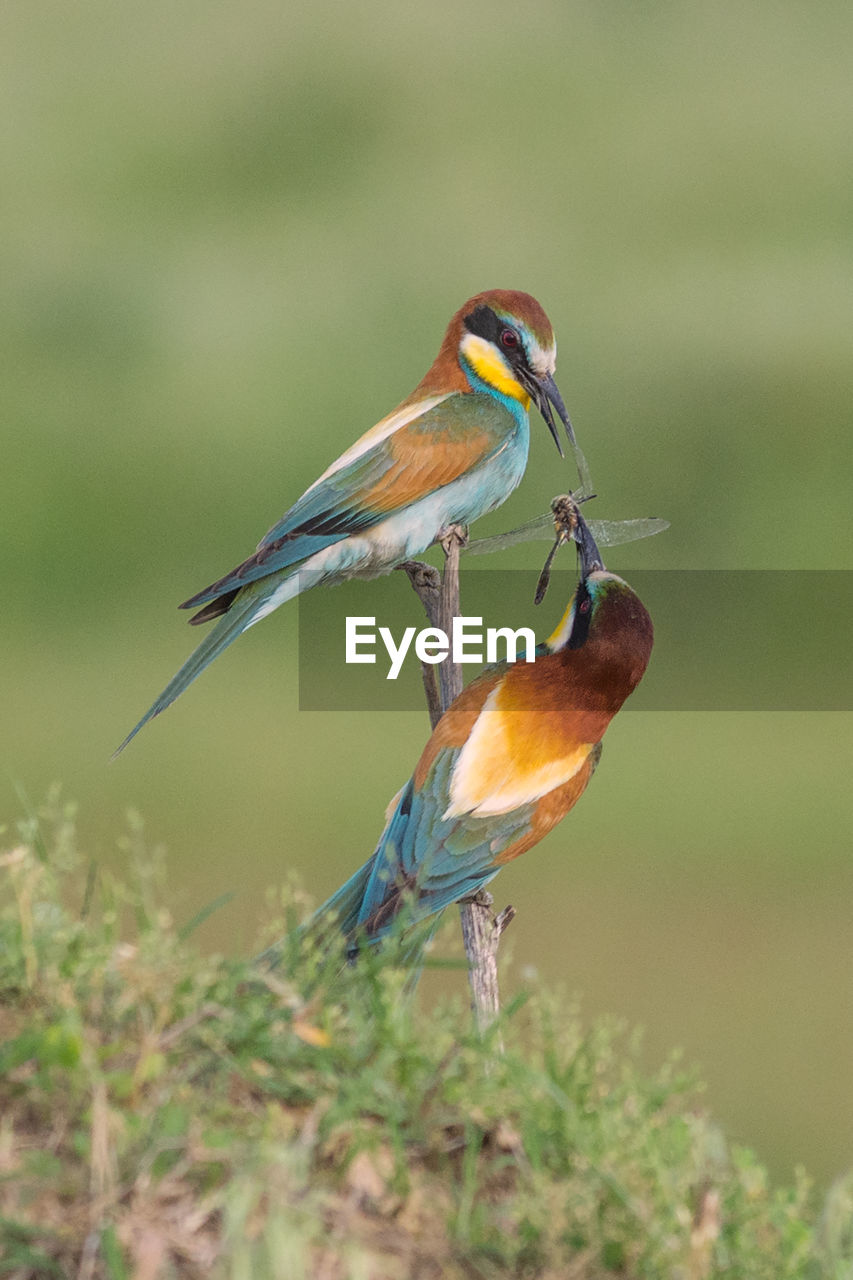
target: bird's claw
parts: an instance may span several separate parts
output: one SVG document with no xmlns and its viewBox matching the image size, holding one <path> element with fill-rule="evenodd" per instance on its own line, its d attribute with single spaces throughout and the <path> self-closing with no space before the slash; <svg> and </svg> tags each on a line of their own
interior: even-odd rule
<svg viewBox="0 0 853 1280">
<path fill-rule="evenodd" d="M 454 545 L 463 550 L 467 545 L 469 540 L 468 526 L 464 524 L 452 524 L 440 530 L 437 540 L 447 556 Z"/>
<path fill-rule="evenodd" d="M 488 890 L 481 888 L 474 892 L 460 899 L 460 903 L 470 904 L 488 908 L 492 907 L 494 901 L 493 896 Z"/>
</svg>

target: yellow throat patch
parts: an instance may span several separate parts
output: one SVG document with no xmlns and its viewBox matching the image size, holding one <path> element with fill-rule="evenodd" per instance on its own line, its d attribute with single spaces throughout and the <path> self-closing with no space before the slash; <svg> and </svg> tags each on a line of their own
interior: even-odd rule
<svg viewBox="0 0 853 1280">
<path fill-rule="evenodd" d="M 461 351 L 479 378 L 502 394 L 512 397 L 521 402 L 525 409 L 529 408 L 531 398 L 512 373 L 506 362 L 491 342 L 473 333 L 466 333 L 461 342 Z"/>
</svg>

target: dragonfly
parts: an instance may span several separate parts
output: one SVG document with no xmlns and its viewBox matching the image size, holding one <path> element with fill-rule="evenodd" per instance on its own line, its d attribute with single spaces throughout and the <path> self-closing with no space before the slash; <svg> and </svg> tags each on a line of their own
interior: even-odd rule
<svg viewBox="0 0 853 1280">
<path fill-rule="evenodd" d="M 540 576 L 534 603 L 539 604 L 544 597 L 549 581 L 552 562 L 559 547 L 569 540 L 574 540 L 577 524 L 577 507 L 597 496 L 594 491 L 587 462 L 578 446 L 574 449 L 580 483 L 578 489 L 553 499 L 550 512 L 534 518 L 506 533 L 469 542 L 462 552 L 475 555 L 490 554 L 527 541 L 552 541 L 556 537 Z M 614 521 L 590 519 L 585 522 L 598 546 L 619 545 L 656 535 L 670 527 L 670 522 L 662 518 L 649 517 Z"/>
</svg>

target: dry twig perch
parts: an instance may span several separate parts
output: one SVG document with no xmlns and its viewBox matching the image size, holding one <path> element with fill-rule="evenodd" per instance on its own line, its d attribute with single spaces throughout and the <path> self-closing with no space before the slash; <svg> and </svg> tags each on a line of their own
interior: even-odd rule
<svg viewBox="0 0 853 1280">
<path fill-rule="evenodd" d="M 493 1022 L 500 1010 L 497 959 L 500 937 L 515 915 L 515 909 L 508 905 L 496 918 L 491 911 L 493 898 L 485 889 L 459 902 L 463 941 L 466 954 L 473 1009 L 478 1027 L 483 1031 Z M 454 617 L 460 616 L 459 567 L 460 551 L 467 541 L 467 530 L 461 526 L 452 526 L 440 540 L 446 559 L 443 573 L 422 562 L 409 561 L 402 564 L 424 607 L 430 625 L 451 636 Z M 461 692 L 463 685 L 461 667 L 448 656 L 438 667 L 438 682 L 434 664 L 422 663 L 422 674 L 431 726 L 435 727 L 441 715 Z"/>
</svg>

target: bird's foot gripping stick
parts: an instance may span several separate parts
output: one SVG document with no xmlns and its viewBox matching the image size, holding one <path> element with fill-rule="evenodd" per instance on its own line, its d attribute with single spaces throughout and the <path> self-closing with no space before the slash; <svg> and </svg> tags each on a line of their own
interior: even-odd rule
<svg viewBox="0 0 853 1280">
<path fill-rule="evenodd" d="M 467 546 L 469 539 L 469 533 L 467 525 L 461 524 L 453 524 L 440 531 L 437 540 L 444 550 L 445 556 L 449 558 L 454 547 L 462 550 Z"/>
</svg>

